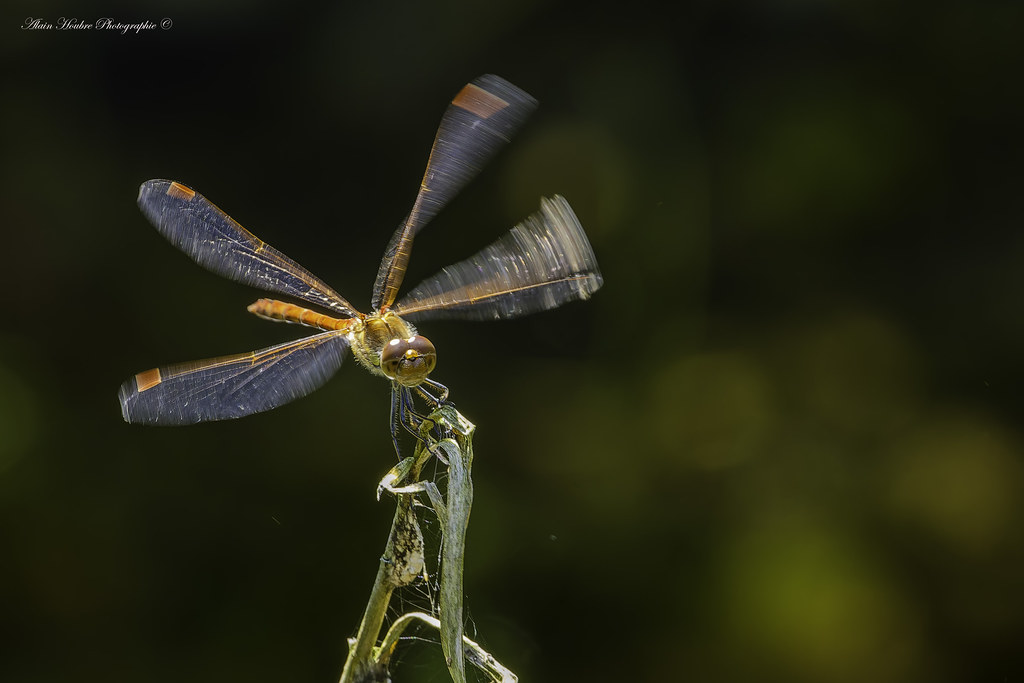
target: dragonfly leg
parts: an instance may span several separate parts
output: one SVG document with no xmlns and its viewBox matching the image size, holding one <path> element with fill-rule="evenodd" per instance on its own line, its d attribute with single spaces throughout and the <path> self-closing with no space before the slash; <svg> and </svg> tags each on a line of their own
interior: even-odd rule
<svg viewBox="0 0 1024 683">
<path fill-rule="evenodd" d="M 400 460 L 401 454 L 398 441 L 398 435 L 400 430 L 401 418 L 401 406 L 402 398 L 400 394 L 400 386 L 393 382 L 392 386 L 389 427 L 390 432 L 395 450 Z"/>
<path fill-rule="evenodd" d="M 438 407 L 448 402 L 449 389 L 445 385 L 425 377 L 423 384 L 427 384 L 432 388 L 438 392 L 438 396 L 435 396 L 423 388 L 422 384 L 415 387 L 414 388 L 421 397 Z"/>
<path fill-rule="evenodd" d="M 390 421 L 390 432 L 397 455 L 401 458 L 401 451 L 398 440 L 401 429 L 403 428 L 415 437 L 420 440 L 419 429 L 425 416 L 417 412 L 414 407 L 412 396 L 409 389 L 394 382 L 392 386 Z"/>
<path fill-rule="evenodd" d="M 436 396 L 419 385 L 411 388 L 400 385 L 396 382 L 392 383 L 390 430 L 396 452 L 401 458 L 401 453 L 398 441 L 398 436 L 402 427 L 420 441 L 422 439 L 419 430 L 426 416 L 416 410 L 412 392 L 413 390 L 429 404 L 438 407 L 446 403 L 449 391 L 445 386 L 435 381 L 427 379 L 423 381 L 428 384 L 439 393 Z"/>
<path fill-rule="evenodd" d="M 399 388 L 400 398 L 400 419 L 403 426 L 415 436 L 419 438 L 418 430 L 425 418 L 425 416 L 416 411 L 411 391 L 406 387 Z"/>
</svg>

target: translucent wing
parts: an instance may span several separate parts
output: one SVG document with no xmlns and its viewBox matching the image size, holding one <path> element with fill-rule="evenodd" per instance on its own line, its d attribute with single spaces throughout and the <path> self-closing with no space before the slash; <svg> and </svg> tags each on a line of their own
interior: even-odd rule
<svg viewBox="0 0 1024 683">
<path fill-rule="evenodd" d="M 558 195 L 551 199 L 542 199 L 541 209 L 497 241 L 469 259 L 445 268 L 419 285 L 392 308 L 394 312 L 413 321 L 446 318 L 483 320 L 512 318 L 557 307 L 568 301 L 587 298 L 600 288 L 603 282 L 593 251 L 579 222 L 567 201 Z"/>
<path fill-rule="evenodd" d="M 272 409 L 309 394 L 327 382 L 340 367 L 348 346 L 345 330 L 327 332 L 253 352 L 208 360 L 162 367 L 139 373 L 123 382 L 119 394 L 123 416 L 126 422 L 158 425 L 179 425 L 236 418 Z"/>
<path fill-rule="evenodd" d="M 140 208 L 161 234 L 200 265 L 224 277 L 268 291 L 292 296 L 351 317 L 359 313 L 345 300 L 324 283 L 297 263 L 253 235 L 204 197 L 182 184 L 166 180 L 150 180 L 141 185 L 138 201 Z"/>
<path fill-rule="evenodd" d="M 473 178 L 499 149 L 510 140 L 536 106 L 536 100 L 517 87 L 497 76 L 484 75 L 468 84 L 456 95 L 443 116 L 432 148 L 420 189 L 410 214 L 394 233 L 380 265 L 371 302 L 374 310 L 391 305 L 395 299 L 409 261 L 414 236 Z"/>
</svg>

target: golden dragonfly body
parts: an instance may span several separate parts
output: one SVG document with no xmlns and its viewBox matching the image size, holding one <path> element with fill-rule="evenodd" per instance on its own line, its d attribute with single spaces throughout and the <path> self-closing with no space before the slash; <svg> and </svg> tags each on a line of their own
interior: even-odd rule
<svg viewBox="0 0 1024 683">
<path fill-rule="evenodd" d="M 249 353 L 160 367 L 139 373 L 124 382 L 119 394 L 124 420 L 135 423 L 173 425 L 237 418 L 277 407 L 318 389 L 337 371 L 349 349 L 360 364 L 392 383 L 392 435 L 397 445 L 398 426 L 415 427 L 418 416 L 413 405 L 412 392 L 435 404 L 446 400 L 448 389 L 428 377 L 438 361 L 434 344 L 418 334 L 412 322 L 444 318 L 477 320 L 508 319 L 559 306 L 568 301 L 589 298 L 603 283 L 589 240 L 567 201 L 558 196 L 542 200 L 541 209 L 474 256 L 441 270 L 396 301 L 410 256 L 414 237 L 513 135 L 537 103 L 531 96 L 499 77 L 486 74 L 464 87 L 450 104 L 441 121 L 413 209 L 392 236 L 380 265 L 371 300 L 371 313 L 362 313 L 305 268 L 253 235 L 200 194 L 180 183 L 166 180 L 149 180 L 140 187 L 139 206 L 160 233 L 197 263 L 227 278 L 305 302 L 325 312 L 273 299 L 260 299 L 247 310 L 266 319 L 302 324 L 319 330 L 318 334 Z"/>
</svg>

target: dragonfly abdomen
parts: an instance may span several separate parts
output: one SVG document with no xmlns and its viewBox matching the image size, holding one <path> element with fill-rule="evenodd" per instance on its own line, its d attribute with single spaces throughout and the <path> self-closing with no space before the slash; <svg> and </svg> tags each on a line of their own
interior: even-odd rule
<svg viewBox="0 0 1024 683">
<path fill-rule="evenodd" d="M 338 319 L 297 305 L 270 299 L 261 299 L 247 307 L 247 311 L 265 319 L 300 324 L 324 330 L 345 330 L 351 327 L 355 319 Z"/>
</svg>

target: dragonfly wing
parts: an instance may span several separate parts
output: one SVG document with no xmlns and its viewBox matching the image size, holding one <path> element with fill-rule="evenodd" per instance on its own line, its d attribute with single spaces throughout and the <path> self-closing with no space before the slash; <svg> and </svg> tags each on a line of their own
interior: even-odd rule
<svg viewBox="0 0 1024 683">
<path fill-rule="evenodd" d="M 542 199 L 541 210 L 522 222 L 501 238 L 471 258 L 448 267 L 424 281 L 392 308 L 394 312 L 413 321 L 446 318 L 482 320 L 512 318 L 557 307 L 571 300 L 586 299 L 599 289 L 603 281 L 592 249 L 585 233 L 567 201 L 558 195 L 551 199 Z"/>
<path fill-rule="evenodd" d="M 203 267 L 227 278 L 268 291 L 292 296 L 354 318 L 358 313 L 348 302 L 304 268 L 248 231 L 200 194 L 179 183 L 166 180 L 151 180 L 141 184 L 138 202 L 141 210 L 163 236 Z"/>
<path fill-rule="evenodd" d="M 443 115 L 429 158 L 419 192 L 410 213 L 393 235 L 380 265 L 372 296 L 372 307 L 377 310 L 394 302 L 410 257 L 413 238 L 483 167 L 498 150 L 512 138 L 538 104 L 533 97 L 498 76 L 484 75 L 467 84 L 455 97 Z"/>
<path fill-rule="evenodd" d="M 123 416 L 126 422 L 158 425 L 180 425 L 237 418 L 275 408 L 311 393 L 329 380 L 341 365 L 349 344 L 345 331 L 331 331 L 249 353 L 163 367 L 139 373 L 124 382 L 119 393 Z"/>
</svg>

